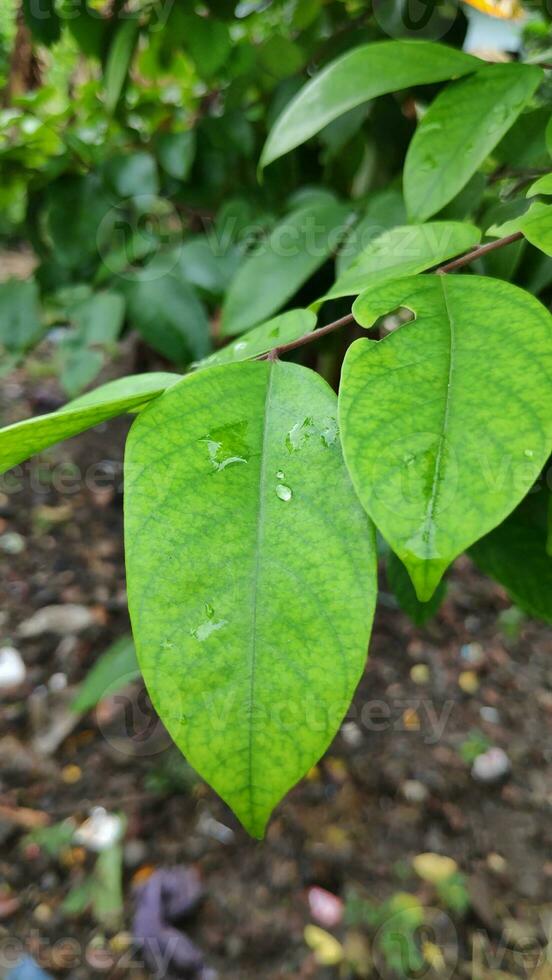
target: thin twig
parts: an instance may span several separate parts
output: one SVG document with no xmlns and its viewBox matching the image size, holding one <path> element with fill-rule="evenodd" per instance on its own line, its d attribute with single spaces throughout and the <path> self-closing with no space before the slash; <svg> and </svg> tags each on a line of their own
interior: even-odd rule
<svg viewBox="0 0 552 980">
<path fill-rule="evenodd" d="M 355 322 L 355 318 L 352 313 L 324 326 L 311 331 L 291 342 L 274 348 L 270 351 L 259 356 L 258 360 L 266 359 L 275 360 L 282 354 L 294 350 L 334 331 Z M 507 245 L 522 238 L 522 232 L 516 232 L 509 235 L 473 249 L 453 260 L 435 269 L 434 274 L 446 274 L 464 266 L 482 256 Z"/>
<path fill-rule="evenodd" d="M 439 274 L 445 274 L 460 268 L 482 256 L 497 249 L 501 248 L 515 241 L 519 240 L 523 237 L 522 232 L 518 231 L 502 238 L 478 247 L 459 257 L 436 269 L 435 272 Z"/>
</svg>

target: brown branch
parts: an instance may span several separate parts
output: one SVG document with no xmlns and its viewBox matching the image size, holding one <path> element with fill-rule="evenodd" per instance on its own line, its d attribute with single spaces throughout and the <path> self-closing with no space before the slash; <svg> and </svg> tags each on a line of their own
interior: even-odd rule
<svg viewBox="0 0 552 980">
<path fill-rule="evenodd" d="M 478 247 L 438 268 L 434 271 L 438 274 L 444 274 L 458 269 L 480 257 L 505 246 L 522 238 L 522 233 L 518 231 L 502 238 Z"/>
<path fill-rule="evenodd" d="M 298 348 L 343 327 L 356 322 L 352 313 L 321 327 L 313 330 L 305 334 L 294 341 L 274 348 L 270 351 L 259 356 L 258 360 L 266 359 L 275 360 L 282 354 Z M 446 274 L 464 266 L 482 256 L 523 238 L 521 231 L 509 235 L 473 249 L 453 260 L 435 269 L 434 274 Z"/>
</svg>

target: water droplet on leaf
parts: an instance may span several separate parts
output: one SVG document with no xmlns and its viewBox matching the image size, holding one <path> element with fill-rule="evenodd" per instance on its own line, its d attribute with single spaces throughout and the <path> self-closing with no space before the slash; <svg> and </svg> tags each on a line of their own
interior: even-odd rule
<svg viewBox="0 0 552 980">
<path fill-rule="evenodd" d="M 276 493 L 279 498 L 280 499 L 287 502 L 292 498 L 292 490 L 287 486 L 283 484 L 277 484 L 276 489 Z"/>
</svg>

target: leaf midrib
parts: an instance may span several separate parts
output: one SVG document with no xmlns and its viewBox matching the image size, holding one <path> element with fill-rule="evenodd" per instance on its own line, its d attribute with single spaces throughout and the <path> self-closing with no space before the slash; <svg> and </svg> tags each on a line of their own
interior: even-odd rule
<svg viewBox="0 0 552 980">
<path fill-rule="evenodd" d="M 261 561 L 260 557 L 264 538 L 265 496 L 264 489 L 266 477 L 267 458 L 268 454 L 266 450 L 270 416 L 270 404 L 274 373 L 274 364 L 269 361 L 269 371 L 265 399 L 263 429 L 261 448 L 261 458 L 258 489 L 259 501 L 257 516 L 257 525 L 255 559 L 253 571 L 253 592 L 252 629 L 249 662 L 248 666 L 249 676 L 248 735 L 248 761 L 247 765 L 248 775 L 248 790 L 249 816 L 252 824 L 255 820 L 253 793 L 254 786 L 253 779 L 253 726 L 253 721 L 257 651 L 257 612 Z"/>
<path fill-rule="evenodd" d="M 446 279 L 443 275 L 439 276 L 447 321 L 449 325 L 449 361 L 443 418 L 435 462 L 431 493 L 429 498 L 424 522 L 426 529 L 425 533 L 426 561 L 431 557 L 429 545 L 430 528 L 435 526 L 435 514 L 442 484 L 443 452 L 450 416 L 450 409 L 452 389 L 452 383 L 455 366 L 455 345 L 456 341 L 453 318 L 449 308 L 445 283 Z"/>
</svg>

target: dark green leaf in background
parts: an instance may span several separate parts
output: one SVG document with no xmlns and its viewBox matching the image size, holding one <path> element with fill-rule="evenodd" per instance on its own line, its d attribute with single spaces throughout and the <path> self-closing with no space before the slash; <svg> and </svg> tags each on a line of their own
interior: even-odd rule
<svg viewBox="0 0 552 980">
<path fill-rule="evenodd" d="M 237 334 L 263 321 L 279 310 L 338 247 L 344 223 L 349 213 L 348 207 L 336 201 L 325 201 L 300 208 L 287 215 L 257 247 L 252 255 L 243 263 L 231 285 L 225 300 L 222 313 L 222 333 L 227 336 Z"/>
<path fill-rule="evenodd" d="M 509 593 L 516 604 L 530 615 L 552 623 L 552 557 L 547 551 L 547 522 L 550 499 L 550 492 L 546 486 L 541 485 L 540 489 L 530 493 L 506 520 L 472 547 L 469 553 L 479 567 L 502 584 Z"/>
<path fill-rule="evenodd" d="M 0 283 L 0 346 L 11 353 L 17 354 L 22 353 L 40 338 L 42 331 L 40 317 L 38 288 L 34 280 L 23 281 L 15 279 Z"/>
<path fill-rule="evenodd" d="M 171 272 L 156 276 L 153 265 L 135 273 L 123 286 L 127 302 L 130 322 L 152 347 L 175 364 L 183 364 L 203 358 L 210 350 L 209 322 L 205 308 L 192 287 L 178 275 Z"/>
</svg>

